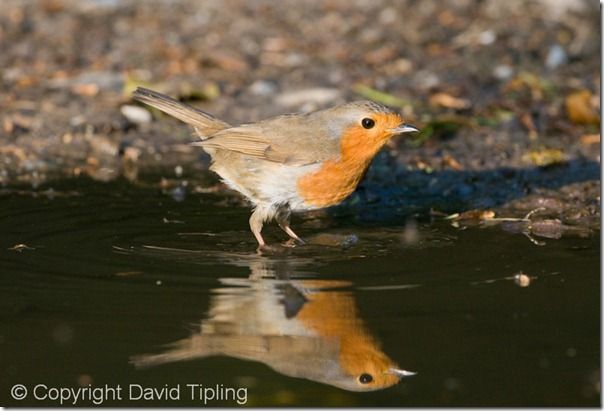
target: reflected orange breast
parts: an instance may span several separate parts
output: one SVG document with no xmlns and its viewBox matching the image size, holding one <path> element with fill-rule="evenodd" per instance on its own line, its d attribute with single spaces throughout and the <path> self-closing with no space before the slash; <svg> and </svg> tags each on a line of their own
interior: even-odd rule
<svg viewBox="0 0 604 411">
<path fill-rule="evenodd" d="M 371 373 L 376 378 L 376 382 L 386 387 L 395 384 L 398 380 L 395 376 L 383 374 L 387 369 L 397 366 L 382 351 L 379 344 L 368 331 L 357 310 L 356 304 L 352 294 L 340 291 L 322 291 L 307 295 L 309 302 L 303 306 L 297 317 L 304 324 L 318 333 L 321 337 L 337 341 L 339 345 L 339 352 L 338 361 L 341 368 L 350 376 L 357 376 L 365 372 Z"/>
</svg>

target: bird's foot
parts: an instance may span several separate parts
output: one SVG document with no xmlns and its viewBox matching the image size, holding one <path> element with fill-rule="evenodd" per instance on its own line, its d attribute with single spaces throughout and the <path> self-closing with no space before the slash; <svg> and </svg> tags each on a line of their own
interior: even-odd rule
<svg viewBox="0 0 604 411">
<path fill-rule="evenodd" d="M 304 245 L 307 243 L 305 241 L 298 237 L 296 238 L 291 238 L 281 244 L 284 247 L 292 248 Z"/>
</svg>

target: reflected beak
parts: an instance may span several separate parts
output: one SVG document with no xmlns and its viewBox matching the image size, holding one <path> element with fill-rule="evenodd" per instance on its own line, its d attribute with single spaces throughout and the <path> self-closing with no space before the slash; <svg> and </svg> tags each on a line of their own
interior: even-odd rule
<svg viewBox="0 0 604 411">
<path fill-rule="evenodd" d="M 398 134 L 410 132 L 419 132 L 420 130 L 416 127 L 415 126 L 403 123 L 404 124 L 402 124 L 395 128 L 390 129 L 390 131 L 394 134 Z"/>
<path fill-rule="evenodd" d="M 393 368 L 390 368 L 388 371 L 389 374 L 392 374 L 398 376 L 399 378 L 403 378 L 413 376 L 417 374 L 416 372 L 413 372 L 405 370 Z"/>
</svg>

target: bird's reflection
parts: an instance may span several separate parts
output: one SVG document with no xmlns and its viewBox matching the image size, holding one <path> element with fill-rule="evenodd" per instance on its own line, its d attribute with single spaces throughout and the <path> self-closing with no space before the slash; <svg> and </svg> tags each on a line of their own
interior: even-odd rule
<svg viewBox="0 0 604 411">
<path fill-rule="evenodd" d="M 371 391 L 389 387 L 397 383 L 400 379 L 414 373 L 402 370 L 382 351 L 378 342 L 371 334 L 360 317 L 353 294 L 345 288 L 351 285 L 344 281 L 305 279 L 291 279 L 291 266 L 288 261 L 261 256 L 249 257 L 247 261 L 252 273 L 248 279 L 223 278 L 219 281 L 224 287 L 215 288 L 206 319 L 202 319 L 199 330 L 188 338 L 173 343 L 167 351 L 157 354 L 146 354 L 133 357 L 132 362 L 138 367 L 142 367 L 219 355 L 264 363 L 279 373 L 293 377 L 303 378 L 353 391 Z M 241 260 L 232 263 L 241 264 Z"/>
</svg>

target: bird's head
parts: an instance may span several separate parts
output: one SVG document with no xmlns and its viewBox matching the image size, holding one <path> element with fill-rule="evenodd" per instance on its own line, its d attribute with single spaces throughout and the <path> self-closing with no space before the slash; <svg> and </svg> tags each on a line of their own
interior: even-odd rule
<svg viewBox="0 0 604 411">
<path fill-rule="evenodd" d="M 380 104 L 369 101 L 357 101 L 332 108 L 328 110 L 326 121 L 328 125 L 330 134 L 339 138 L 343 157 L 360 158 L 372 158 L 387 141 L 393 136 L 405 133 L 420 131 L 416 127 L 406 123 L 399 114 Z"/>
</svg>

